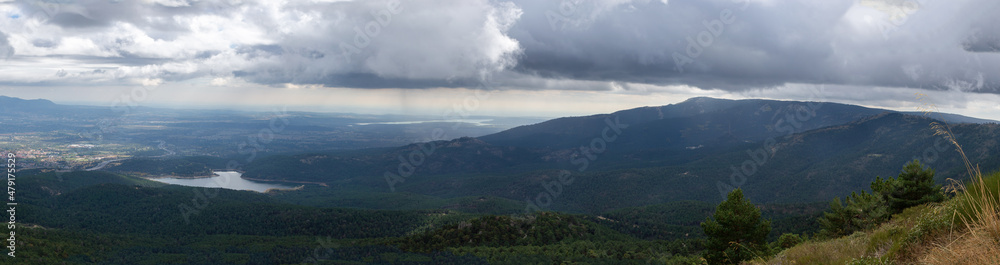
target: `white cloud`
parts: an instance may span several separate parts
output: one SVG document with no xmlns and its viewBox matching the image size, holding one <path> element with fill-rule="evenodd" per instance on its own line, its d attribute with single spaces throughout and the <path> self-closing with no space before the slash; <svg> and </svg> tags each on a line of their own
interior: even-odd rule
<svg viewBox="0 0 1000 265">
<path fill-rule="evenodd" d="M 25 67 L 41 70 L 45 65 L 32 63 L 31 57 L 66 56 L 77 58 L 80 67 L 96 69 L 101 57 L 120 61 L 113 71 L 108 71 L 108 80 L 128 78 L 160 78 L 171 80 L 204 76 L 227 76 L 234 72 L 250 73 L 249 79 L 267 83 L 322 83 L 334 76 L 348 74 L 369 74 L 386 78 L 423 79 L 472 79 L 486 72 L 502 71 L 515 65 L 520 48 L 518 41 L 506 35 L 522 11 L 513 3 L 482 0 L 441 2 L 437 1 L 322 1 L 306 2 L 246 1 L 239 2 L 211 1 L 148 0 L 115 4 L 92 1 L 61 5 L 53 10 L 64 13 L 34 12 L 32 4 L 3 4 L 0 9 L 20 16 L 0 19 L 0 26 L 10 30 L 10 43 L 4 51 L 15 51 Z M 50 23 L 51 19 L 65 13 L 83 15 L 71 18 L 101 20 L 92 24 L 107 24 L 102 28 L 82 28 Z M 111 16 L 100 16 L 106 9 L 141 12 L 139 16 L 132 17 L 116 13 Z M 20 81 L 42 81 L 46 71 L 25 71 L 36 73 L 34 78 L 21 78 Z M 344 54 L 340 43 L 348 43 L 357 54 Z M 366 40 L 363 46 L 353 42 L 356 38 Z M 163 59 L 144 63 L 136 62 L 144 59 Z"/>
<path fill-rule="evenodd" d="M 398 10 L 387 0 L 350 1 L 188 0 L 153 0 L 131 1 L 80 0 L 67 4 L 37 1 L 0 1 L 0 61 L 0 85 L 105 86 L 152 84 L 167 86 L 178 83 L 229 92 L 250 85 L 258 92 L 269 88 L 285 92 L 320 91 L 330 87 L 435 89 L 472 87 L 479 78 L 490 75 L 500 91 L 554 90 L 597 101 L 592 95 L 608 94 L 627 102 L 638 102 L 630 96 L 697 95 L 743 98 L 742 91 L 770 91 L 769 98 L 806 99 L 795 91 L 805 84 L 826 84 L 860 96 L 831 99 L 875 105 L 903 104 L 895 99 L 871 103 L 872 98 L 893 97 L 916 90 L 938 93 L 953 105 L 979 99 L 971 93 L 999 93 L 1000 52 L 969 52 L 971 48 L 988 51 L 1000 37 L 997 17 L 992 14 L 1000 2 L 983 0 L 919 1 L 919 6 L 906 5 L 911 0 L 887 1 L 882 0 L 807 2 L 775 0 L 740 2 L 726 0 L 696 1 L 612 0 L 533 1 L 523 0 L 400 0 Z M 684 53 L 693 39 L 725 10 L 734 12 L 735 21 L 725 26 L 682 73 L 675 71 L 674 53 Z M 504 92 L 513 95 L 551 95 L 531 92 Z"/>
<path fill-rule="evenodd" d="M 146 86 L 158 86 L 164 83 L 164 80 L 162 79 L 144 79 L 140 80 L 141 85 Z"/>
</svg>

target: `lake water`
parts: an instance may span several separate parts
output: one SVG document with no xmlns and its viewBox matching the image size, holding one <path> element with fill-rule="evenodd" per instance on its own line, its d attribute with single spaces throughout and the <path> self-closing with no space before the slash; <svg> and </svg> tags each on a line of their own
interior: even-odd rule
<svg viewBox="0 0 1000 265">
<path fill-rule="evenodd" d="M 217 176 L 206 178 L 187 179 L 185 178 L 155 178 L 150 180 L 171 184 L 186 186 L 199 187 L 222 188 L 236 190 L 248 190 L 260 192 L 264 192 L 269 189 L 273 188 L 286 189 L 294 187 L 290 186 L 272 183 L 258 182 L 247 180 L 241 178 L 241 173 L 228 171 L 214 172 Z"/>
</svg>

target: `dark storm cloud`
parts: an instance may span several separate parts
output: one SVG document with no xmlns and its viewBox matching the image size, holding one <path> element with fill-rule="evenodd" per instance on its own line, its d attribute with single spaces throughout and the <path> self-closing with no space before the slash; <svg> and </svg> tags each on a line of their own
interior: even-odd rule
<svg viewBox="0 0 1000 265">
<path fill-rule="evenodd" d="M 42 1 L 17 1 L 23 14 L 62 28 L 64 35 L 91 40 L 98 47 L 74 58 L 78 62 L 122 65 L 118 71 L 107 71 L 108 75 L 175 80 L 200 77 L 234 76 L 253 82 L 272 85 L 288 83 L 367 88 L 473 87 L 482 76 L 492 76 L 498 86 L 515 89 L 610 90 L 616 86 L 591 84 L 585 81 L 665 85 L 684 84 L 709 89 L 740 90 L 777 87 L 791 83 L 897 87 L 1000 93 L 1000 55 L 1000 18 L 993 14 L 1000 2 L 989 0 L 963 0 L 944 2 L 905 0 L 813 1 L 672 0 L 668 1 L 635 0 L 489 1 L 485 0 L 423 1 L 400 1 L 397 10 L 391 10 L 392 1 L 200 1 L 166 0 L 130 1 L 87 0 L 55 5 Z M 32 37 L 30 32 L 15 32 L 31 40 L 36 48 L 55 51 L 68 45 L 62 35 Z M 0 56 L 14 51 L 0 33 Z M 219 37 L 231 32 L 247 32 L 239 37 Z"/>
<path fill-rule="evenodd" d="M 518 3 L 526 11 L 510 34 L 521 43 L 525 53 L 515 70 L 546 77 L 668 84 L 690 84 L 708 88 L 741 89 L 782 85 L 789 82 L 889 86 L 910 86 L 940 89 L 947 87 L 947 83 L 970 78 L 969 71 L 987 75 L 978 92 L 996 92 L 997 75 L 988 71 L 1000 68 L 995 54 L 977 54 L 970 52 L 995 51 L 997 32 L 990 29 L 974 29 L 989 25 L 998 25 L 1000 20 L 984 10 L 998 10 L 996 1 L 957 1 L 944 8 L 920 4 L 916 10 L 901 10 L 903 16 L 891 21 L 892 14 L 879 14 L 882 10 L 844 1 L 780 1 L 752 2 L 743 10 L 743 3 L 728 1 L 693 1 L 673 0 L 666 4 L 655 1 L 635 1 L 609 8 L 597 16 L 591 16 L 590 11 L 599 8 L 595 2 L 581 2 L 575 11 L 562 12 L 558 3 L 522 1 Z M 717 25 L 722 12 L 731 12 L 733 23 L 714 27 L 719 32 L 699 43 L 699 35 L 713 33 L 708 25 Z M 903 72 L 904 66 L 921 65 L 924 71 L 920 76 L 910 77 Z M 555 28 L 549 23 L 553 13 L 560 15 Z M 677 58 L 690 59 L 679 72 Z M 870 17 L 859 16 L 860 11 L 873 11 Z M 863 22 L 851 24 L 852 18 Z"/>
<path fill-rule="evenodd" d="M 985 21 L 974 24 L 973 28 L 967 39 L 962 44 L 966 51 L 974 52 L 993 53 L 1000 52 L 1000 24 L 994 23 L 997 21 Z"/>
<path fill-rule="evenodd" d="M 106 28 L 117 22 L 127 23 L 142 28 L 148 35 L 163 39 L 173 39 L 177 35 L 186 33 L 188 28 L 183 22 L 171 19 L 175 16 L 188 16 L 210 14 L 225 16 L 232 15 L 239 10 L 240 4 L 236 1 L 169 1 L 85 0 L 51 0 L 47 1 L 31 0 L 18 0 L 17 3 L 25 15 L 34 16 L 42 19 L 42 21 L 66 28 Z M 162 3 L 174 3 L 174 5 L 166 5 Z"/>
</svg>

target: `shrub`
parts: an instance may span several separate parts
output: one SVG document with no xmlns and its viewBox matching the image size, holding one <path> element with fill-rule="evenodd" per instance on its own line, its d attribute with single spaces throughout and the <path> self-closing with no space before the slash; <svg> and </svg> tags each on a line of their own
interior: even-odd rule
<svg viewBox="0 0 1000 265">
<path fill-rule="evenodd" d="M 782 250 L 790 248 L 803 242 L 803 239 L 797 234 L 786 233 L 781 235 L 775 243 L 775 248 Z"/>
</svg>

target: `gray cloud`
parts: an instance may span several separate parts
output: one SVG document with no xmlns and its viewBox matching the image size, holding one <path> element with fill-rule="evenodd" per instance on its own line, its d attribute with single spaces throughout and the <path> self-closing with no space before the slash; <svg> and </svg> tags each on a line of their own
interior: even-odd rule
<svg viewBox="0 0 1000 265">
<path fill-rule="evenodd" d="M 105 27 L 109 24 L 105 23 L 108 21 L 102 21 L 85 16 L 81 14 L 75 13 L 70 13 L 60 13 L 53 16 L 48 22 L 58 25 L 62 27 L 73 28 Z"/>
<path fill-rule="evenodd" d="M 654 1 L 635 1 L 610 9 L 583 28 L 553 29 L 547 22 L 549 12 L 558 12 L 558 3 L 538 3 L 524 7 L 526 13 L 511 34 L 524 45 L 525 55 L 516 70 L 542 76 L 664 84 L 690 84 L 708 88 L 739 89 L 776 86 L 791 82 L 886 86 L 909 86 L 939 89 L 947 88 L 946 82 L 970 78 L 968 71 L 985 73 L 984 85 L 974 90 L 981 92 L 995 92 L 999 76 L 987 72 L 1000 67 L 994 54 L 977 54 L 969 51 L 993 51 L 987 48 L 999 34 L 988 30 L 971 31 L 976 27 L 999 24 L 998 18 L 980 10 L 996 10 L 997 3 L 984 1 L 959 1 L 937 4 L 951 6 L 917 5 L 919 9 L 888 13 L 892 6 L 876 9 L 849 2 L 813 2 L 781 1 L 751 2 L 745 10 L 740 10 L 740 4 L 729 1 L 690 1 L 676 0 L 667 5 Z M 730 10 L 735 18 L 733 24 L 723 24 L 717 37 L 713 34 L 709 45 L 692 45 L 688 38 L 697 43 L 699 33 L 710 32 L 704 24 L 712 24 L 724 10 Z M 901 70 L 903 65 L 922 65 L 925 73 L 916 79 L 908 78 Z M 676 69 L 675 53 L 693 59 L 681 72 Z M 862 23 L 851 23 L 852 17 L 866 11 L 876 17 L 857 17 Z M 691 57 L 686 51 L 691 45 L 702 52 Z M 973 41 L 964 50 L 961 44 L 972 35 Z"/>
<path fill-rule="evenodd" d="M 294 1 L 284 4 L 272 1 L 188 1 L 178 0 L 130 1 L 82 0 L 68 4 L 34 1 L 16 1 L 22 17 L 12 19 L 8 33 L 30 39 L 34 56 L 70 56 L 92 75 L 106 75 L 105 81 L 129 78 L 160 78 L 168 80 L 233 76 L 257 83 L 276 85 L 287 83 L 366 88 L 474 87 L 482 76 L 489 75 L 502 87 L 517 89 L 611 90 L 631 87 L 627 84 L 690 85 L 708 89 L 741 90 L 777 87 L 793 83 L 896 87 L 988 93 L 1000 93 L 1000 58 L 1000 18 L 989 13 L 1000 8 L 1000 2 L 985 0 L 938 2 L 910 0 L 808 1 L 753 0 L 748 2 L 725 0 L 703 1 L 687 0 L 527 1 L 450 0 L 446 1 L 402 1 L 397 9 L 389 5 L 393 1 Z M 33 19 L 58 28 L 55 33 L 23 29 Z M 14 49 L 4 34 L 0 34 L 0 56 L 12 56 Z M 107 69 L 109 63 L 120 68 Z"/>
<path fill-rule="evenodd" d="M 4 59 L 5 60 L 9 58 L 14 55 L 15 51 L 15 50 L 10 44 L 7 36 L 4 32 L 0 31 L 0 59 Z"/>
<path fill-rule="evenodd" d="M 42 39 L 36 39 L 32 41 L 32 44 L 37 47 L 47 48 L 51 48 L 57 46 L 58 43 L 55 42 L 50 40 Z"/>
</svg>

